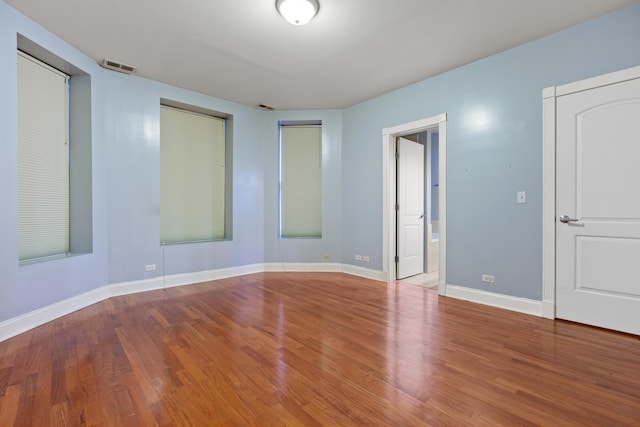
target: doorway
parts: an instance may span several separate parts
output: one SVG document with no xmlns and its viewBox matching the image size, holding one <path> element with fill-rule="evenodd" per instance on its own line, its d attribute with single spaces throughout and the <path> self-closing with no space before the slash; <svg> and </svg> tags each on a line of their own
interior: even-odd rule
<svg viewBox="0 0 640 427">
<path fill-rule="evenodd" d="M 396 141 L 398 137 L 420 134 L 425 132 L 438 135 L 438 154 L 437 171 L 438 205 L 436 209 L 437 225 L 437 241 L 434 237 L 433 223 L 430 227 L 431 238 L 425 237 L 425 242 L 430 242 L 437 247 L 438 292 L 443 296 L 446 292 L 446 113 L 436 116 L 388 128 L 383 129 L 383 270 L 388 282 L 396 281 L 397 277 L 397 266 L 398 254 L 396 245 L 398 224 L 396 214 L 397 186 Z M 429 231 L 429 227 L 425 227 L 425 234 Z M 432 220 L 434 215 L 432 210 Z"/>
<path fill-rule="evenodd" d="M 397 182 L 397 235 L 396 250 L 398 258 L 396 274 L 396 278 L 405 282 L 429 288 L 437 288 L 438 283 L 439 235 L 439 214 L 438 210 L 439 194 L 438 160 L 439 154 L 439 135 L 437 127 L 422 132 L 397 138 L 397 150 L 399 154 L 396 156 Z M 411 259 L 409 251 L 418 259 Z"/>
</svg>

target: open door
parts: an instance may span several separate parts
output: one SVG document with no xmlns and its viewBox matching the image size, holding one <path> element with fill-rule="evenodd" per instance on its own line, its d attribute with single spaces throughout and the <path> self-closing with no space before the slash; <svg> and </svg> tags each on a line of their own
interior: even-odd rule
<svg viewBox="0 0 640 427">
<path fill-rule="evenodd" d="M 397 280 L 423 273 L 424 269 L 424 145 L 399 137 L 397 141 L 397 234 Z"/>
</svg>

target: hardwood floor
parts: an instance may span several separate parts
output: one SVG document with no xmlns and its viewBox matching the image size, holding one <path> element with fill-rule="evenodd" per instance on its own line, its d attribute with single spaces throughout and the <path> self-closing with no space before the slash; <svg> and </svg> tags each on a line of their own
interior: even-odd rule
<svg viewBox="0 0 640 427">
<path fill-rule="evenodd" d="M 114 298 L 84 309 L 0 343 L 0 426 L 223 426 L 227 425 L 390 426 L 534 426 L 640 426 L 640 338 L 560 321 L 552 321 L 438 296 L 436 291 L 403 283 L 387 284 L 336 273 L 266 273 Z"/>
</svg>

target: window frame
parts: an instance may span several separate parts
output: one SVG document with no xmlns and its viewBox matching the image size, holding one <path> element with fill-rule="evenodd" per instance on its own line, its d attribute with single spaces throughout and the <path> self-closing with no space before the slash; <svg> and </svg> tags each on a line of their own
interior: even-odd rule
<svg viewBox="0 0 640 427">
<path fill-rule="evenodd" d="M 69 163 L 69 98 L 70 76 L 27 53 L 17 50 L 18 174 L 18 198 L 19 262 L 61 257 L 70 254 Z"/>
<path fill-rule="evenodd" d="M 163 207 L 163 190 L 162 137 L 162 130 L 160 133 L 160 146 L 159 150 L 160 156 L 160 222 L 159 239 L 161 245 L 188 244 L 194 243 L 227 241 L 232 240 L 233 236 L 232 229 L 232 205 L 232 166 L 233 146 L 232 142 L 233 130 L 233 116 L 206 108 L 188 104 L 172 100 L 161 98 L 160 101 L 159 117 L 161 114 L 162 108 L 166 108 L 183 112 L 187 114 L 191 114 L 223 121 L 223 134 L 222 141 L 224 154 L 223 155 L 223 180 L 224 180 L 222 192 L 223 208 L 222 231 L 222 235 L 196 239 L 186 238 L 170 238 L 163 230 L 163 212 L 165 211 Z M 160 117 L 160 129 L 162 129 L 162 118 Z"/>
<path fill-rule="evenodd" d="M 279 209 L 278 218 L 278 235 L 280 239 L 322 239 L 323 233 L 323 135 L 322 120 L 299 120 L 297 121 L 278 121 L 278 150 L 279 164 L 278 173 L 279 177 L 278 204 Z M 317 146 L 298 150 L 298 154 L 312 154 L 307 163 L 299 168 L 295 167 L 291 170 L 291 178 L 288 177 L 286 145 L 298 143 L 293 141 L 285 141 L 286 130 L 301 129 L 317 129 Z M 311 195 L 299 187 L 301 182 L 310 186 L 315 190 Z M 311 171 L 314 164 L 317 164 L 318 175 L 305 176 L 304 171 Z M 297 198 L 302 199 L 299 204 L 293 206 L 291 200 Z M 285 192 L 292 192 L 292 195 L 284 195 Z M 311 143 L 310 140 L 305 139 L 304 143 Z M 294 224 L 285 224 L 285 221 L 290 221 Z M 294 208 L 300 212 L 291 212 Z M 309 134 L 303 138 L 310 138 Z M 295 181 L 293 185 L 288 181 Z"/>
<path fill-rule="evenodd" d="M 89 254 L 93 252 L 93 179 L 92 90 L 92 75 L 63 58 L 37 44 L 21 34 L 16 33 L 16 53 L 19 51 L 69 76 L 68 93 L 67 126 L 69 184 L 69 199 L 68 203 L 69 215 L 68 223 L 69 233 L 69 245 L 68 252 L 57 255 L 37 257 L 21 260 L 18 250 L 16 257 L 20 267 L 51 260 L 72 256 Z"/>
</svg>

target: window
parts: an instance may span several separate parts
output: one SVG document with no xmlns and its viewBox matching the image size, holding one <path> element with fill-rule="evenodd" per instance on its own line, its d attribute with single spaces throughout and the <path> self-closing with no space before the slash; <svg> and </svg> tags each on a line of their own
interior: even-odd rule
<svg viewBox="0 0 640 427">
<path fill-rule="evenodd" d="M 160 187 L 160 237 L 163 244 L 219 240 L 228 238 L 227 227 L 228 193 L 226 189 L 230 180 L 226 166 L 228 153 L 226 147 L 226 119 L 166 105 L 161 105 L 160 118 Z"/>
<path fill-rule="evenodd" d="M 285 238 L 322 238 L 322 133 L 321 122 L 291 123 L 280 122 L 280 237 Z"/>
<path fill-rule="evenodd" d="M 16 39 L 17 55 L 17 89 L 18 215 L 19 243 L 18 257 L 20 265 L 71 255 L 87 254 L 93 251 L 93 208 L 91 75 L 18 33 Z"/>
<path fill-rule="evenodd" d="M 18 87 L 18 164 L 19 260 L 22 261 L 64 255 L 70 252 L 70 243 L 69 164 L 69 76 L 18 50 L 17 60 Z"/>
</svg>

